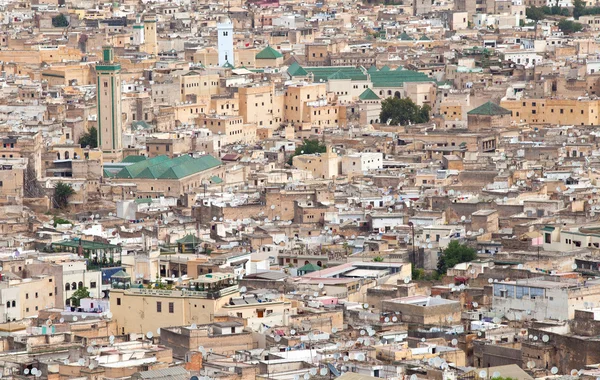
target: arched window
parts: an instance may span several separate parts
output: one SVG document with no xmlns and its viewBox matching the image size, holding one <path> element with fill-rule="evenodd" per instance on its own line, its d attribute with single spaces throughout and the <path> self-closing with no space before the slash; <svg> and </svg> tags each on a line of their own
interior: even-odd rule
<svg viewBox="0 0 600 380">
<path fill-rule="evenodd" d="M 74 281 L 71 285 L 72 290 L 76 290 L 77 289 L 77 285 Z"/>
<path fill-rule="evenodd" d="M 65 159 L 69 159 L 69 153 L 67 150 L 64 155 L 65 155 Z"/>
<path fill-rule="evenodd" d="M 11 304 L 9 300 L 6 305 L 7 308 L 10 308 L 11 306 Z"/>
<path fill-rule="evenodd" d="M 392 95 L 392 91 L 390 90 L 388 90 L 388 96 L 391 96 Z"/>
<path fill-rule="evenodd" d="M 65 287 L 65 291 L 70 291 L 71 288 L 69 283 L 66 283 Z"/>
<path fill-rule="evenodd" d="M 83 288 L 84 286 L 83 287 L 83 282 L 80 281 L 78 284 L 78 288 Z"/>
<path fill-rule="evenodd" d="M 309 264 L 309 261 L 305 261 L 305 265 Z"/>
<path fill-rule="evenodd" d="M 317 261 L 317 266 L 322 267 L 322 262 L 321 261 Z"/>
<path fill-rule="evenodd" d="M 60 160 L 61 159 L 60 152 L 57 152 L 57 160 Z"/>
<path fill-rule="evenodd" d="M 12 307 L 16 307 L 16 301 L 13 300 L 12 303 Z"/>
<path fill-rule="evenodd" d="M 401 97 L 400 93 L 401 92 L 397 91 L 394 93 L 394 97 L 400 99 Z"/>
</svg>

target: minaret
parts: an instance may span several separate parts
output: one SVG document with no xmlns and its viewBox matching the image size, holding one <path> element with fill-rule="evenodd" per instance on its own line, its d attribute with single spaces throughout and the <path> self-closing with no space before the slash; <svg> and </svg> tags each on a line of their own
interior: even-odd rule
<svg viewBox="0 0 600 380">
<path fill-rule="evenodd" d="M 114 162 L 122 160 L 122 134 L 121 89 L 120 64 L 114 62 L 114 52 L 112 46 L 105 46 L 103 49 L 102 61 L 96 65 L 97 80 L 97 108 L 98 140 L 100 149 L 103 151 L 103 158 L 105 162 Z"/>
<path fill-rule="evenodd" d="M 227 62 L 231 65 L 235 65 L 234 53 L 233 46 L 233 23 L 229 17 L 223 17 L 217 25 L 218 35 L 218 63 L 219 67 L 223 67 Z"/>
<path fill-rule="evenodd" d="M 144 18 L 144 50 L 147 54 L 154 55 L 158 55 L 157 34 L 156 26 L 157 24 L 157 20 L 155 15 L 145 15 Z"/>
<path fill-rule="evenodd" d="M 144 25 L 141 21 L 141 16 L 138 14 L 136 17 L 136 22 L 133 26 L 133 39 L 132 44 L 135 46 L 140 46 L 140 47 L 144 45 L 145 38 L 144 37 Z"/>
</svg>

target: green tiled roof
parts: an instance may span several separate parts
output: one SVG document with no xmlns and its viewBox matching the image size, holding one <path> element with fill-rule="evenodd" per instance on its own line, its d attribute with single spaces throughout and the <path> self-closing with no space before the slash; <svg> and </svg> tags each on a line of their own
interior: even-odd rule
<svg viewBox="0 0 600 380">
<path fill-rule="evenodd" d="M 110 178 L 114 177 L 116 173 L 108 171 L 109 170 L 103 169 L 103 177 Z"/>
<path fill-rule="evenodd" d="M 273 59 L 282 58 L 283 56 L 281 53 L 274 49 L 270 46 L 268 46 L 260 52 L 256 54 L 255 58 L 258 59 Z"/>
<path fill-rule="evenodd" d="M 176 241 L 177 243 L 184 244 L 197 244 L 200 240 L 199 238 L 191 234 L 189 234 Z"/>
<path fill-rule="evenodd" d="M 359 97 L 360 100 L 380 100 L 379 96 L 374 93 L 370 88 L 367 88 Z"/>
<path fill-rule="evenodd" d="M 512 114 L 512 112 L 493 103 L 489 101 L 488 102 L 472 110 L 467 113 L 469 115 L 484 115 L 488 116 L 503 115 L 508 115 Z"/>
<path fill-rule="evenodd" d="M 429 78 L 426 74 L 420 72 L 400 69 L 392 70 L 384 70 L 385 66 L 380 71 L 376 72 L 370 73 L 371 80 L 374 88 L 385 87 L 401 87 L 406 82 L 433 82 L 433 79 Z"/>
<path fill-rule="evenodd" d="M 230 63 L 228 62 L 230 61 L 226 61 L 225 65 L 224 63 L 222 67 L 225 68 L 232 69 L 236 68 Z"/>
<path fill-rule="evenodd" d="M 135 129 L 141 128 L 142 129 L 148 129 L 152 127 L 152 125 L 150 125 L 146 122 L 142 120 L 140 120 L 132 122 L 132 128 Z"/>
<path fill-rule="evenodd" d="M 304 76 L 308 75 L 308 72 L 301 67 L 297 62 L 294 62 L 293 64 L 288 67 L 287 73 L 292 76 Z"/>
<path fill-rule="evenodd" d="M 135 201 L 135 203 L 140 204 L 150 204 L 152 203 L 152 199 L 150 198 L 136 198 Z"/>
<path fill-rule="evenodd" d="M 183 155 L 178 157 L 171 159 L 166 156 L 159 156 L 146 160 L 135 163 L 124 168 L 116 174 L 116 178 L 127 179 L 134 179 L 138 178 L 145 179 L 180 179 L 199 172 L 213 168 L 222 164 L 221 161 L 212 156 L 207 155 L 197 158 L 193 158 L 187 155 Z"/>
<path fill-rule="evenodd" d="M 306 272 L 307 273 L 319 271 L 322 270 L 320 269 L 322 268 L 317 265 L 310 263 L 309 263 L 297 269 L 299 270 L 298 271 Z"/>
<path fill-rule="evenodd" d="M 384 66 L 378 71 L 383 72 L 387 72 L 391 70 L 389 66 L 386 65 Z"/>
<path fill-rule="evenodd" d="M 301 69 L 305 72 L 312 74 L 314 82 L 325 82 L 332 76 L 334 77 L 330 79 L 340 79 L 363 80 L 368 80 L 367 73 L 362 68 L 351 66 L 325 66 L 323 67 L 306 67 Z M 288 73 L 293 76 L 306 76 L 301 74 L 292 74 L 288 68 Z M 296 70 L 298 73 L 299 69 Z"/>
<path fill-rule="evenodd" d="M 420 37 L 420 39 L 418 40 L 423 41 L 431 41 L 431 39 L 424 34 Z"/>
<path fill-rule="evenodd" d="M 212 176 L 210 179 L 210 181 L 214 184 L 219 184 L 223 182 L 224 181 L 220 178 L 216 176 Z"/>
<path fill-rule="evenodd" d="M 376 72 L 378 71 L 376 65 L 372 65 L 367 71 L 369 73 Z"/>
<path fill-rule="evenodd" d="M 146 156 L 138 155 L 131 155 L 126 157 L 125 157 L 122 162 L 125 163 L 134 163 L 146 160 L 147 158 Z"/>
<path fill-rule="evenodd" d="M 413 41 L 414 39 L 409 36 L 406 32 L 404 32 L 398 36 L 398 39 L 404 41 Z"/>
</svg>

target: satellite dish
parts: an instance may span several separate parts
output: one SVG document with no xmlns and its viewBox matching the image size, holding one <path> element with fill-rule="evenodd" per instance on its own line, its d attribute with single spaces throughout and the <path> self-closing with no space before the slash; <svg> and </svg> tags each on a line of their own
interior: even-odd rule
<svg viewBox="0 0 600 380">
<path fill-rule="evenodd" d="M 293 335 L 297 334 L 296 333 L 296 330 L 292 329 L 291 331 L 290 329 L 290 334 Z"/>
<path fill-rule="evenodd" d="M 551 373 L 553 374 L 557 374 L 558 372 L 558 368 L 556 367 L 552 367 L 551 369 Z"/>
<path fill-rule="evenodd" d="M 328 372 L 327 368 L 321 368 L 319 372 L 321 376 L 326 376 Z"/>
<path fill-rule="evenodd" d="M 542 341 L 546 343 L 550 340 L 549 336 L 547 335 L 543 335 L 542 337 Z"/>
<path fill-rule="evenodd" d="M 149 339 L 152 339 L 153 335 L 154 334 L 150 331 L 146 333 L 146 337 Z"/>
<path fill-rule="evenodd" d="M 324 288 L 324 284 L 323 283 L 319 283 L 318 285 L 319 289 L 323 289 Z"/>
<path fill-rule="evenodd" d="M 458 344 L 458 340 L 456 339 L 452 339 L 451 344 L 452 342 L 452 345 L 456 346 Z"/>
<path fill-rule="evenodd" d="M 487 372 L 485 370 L 481 370 L 479 373 L 479 377 L 482 378 L 486 378 L 487 376 Z"/>
</svg>

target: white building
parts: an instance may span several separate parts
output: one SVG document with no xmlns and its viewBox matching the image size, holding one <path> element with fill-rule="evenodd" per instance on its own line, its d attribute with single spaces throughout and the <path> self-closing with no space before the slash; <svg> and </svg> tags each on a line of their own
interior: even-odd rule
<svg viewBox="0 0 600 380">
<path fill-rule="evenodd" d="M 541 321 L 548 319 L 559 320 L 565 320 L 572 319 L 576 309 L 582 309 L 600 304 L 600 281 L 587 281 L 579 284 L 576 279 L 569 282 L 550 281 L 542 279 L 531 278 L 522 280 L 493 283 L 493 290 L 492 305 L 494 310 L 505 315 L 509 320 L 529 320 L 534 319 Z"/>
<path fill-rule="evenodd" d="M 221 21 L 217 24 L 218 36 L 218 63 L 219 67 L 223 67 L 228 62 L 231 66 L 235 64 L 234 54 L 233 37 L 233 24 L 231 20 L 227 17 L 220 20 Z"/>
<path fill-rule="evenodd" d="M 342 157 L 342 174 L 346 175 L 357 174 L 362 174 L 366 171 L 381 169 L 383 168 L 383 153 L 379 153 L 375 152 L 372 153 L 368 152 L 358 153 L 354 154 L 346 155 Z"/>
</svg>

